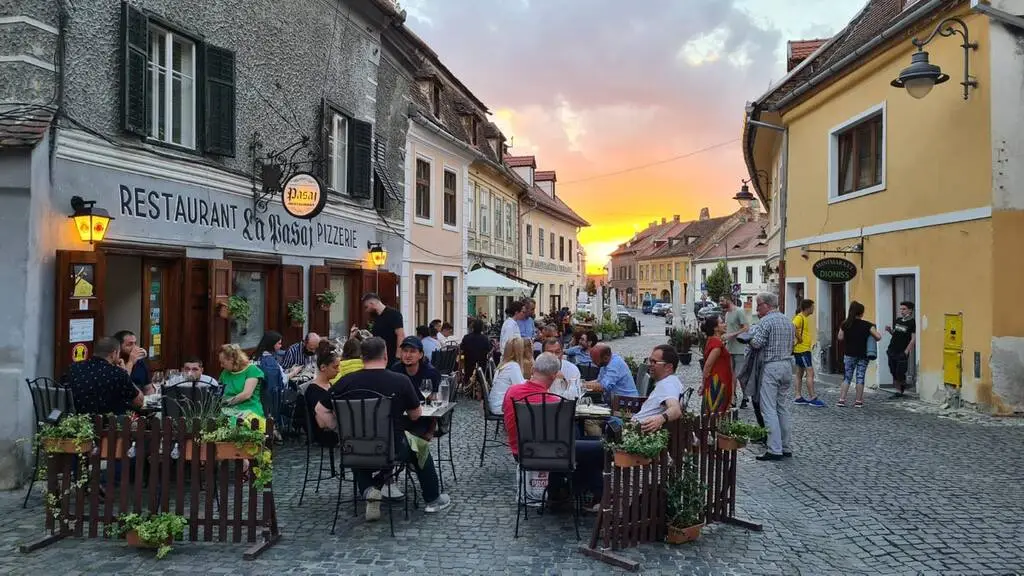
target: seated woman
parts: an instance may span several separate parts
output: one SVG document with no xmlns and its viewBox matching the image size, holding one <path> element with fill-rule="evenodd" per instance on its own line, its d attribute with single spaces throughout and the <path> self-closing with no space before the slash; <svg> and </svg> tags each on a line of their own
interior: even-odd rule
<svg viewBox="0 0 1024 576">
<path fill-rule="evenodd" d="M 363 335 L 369 333 L 365 331 L 357 331 L 346 341 L 342 348 L 341 357 L 337 374 L 330 381 L 330 385 L 334 385 L 342 377 L 348 374 L 363 369 L 363 364 L 360 354 L 360 347 L 363 340 L 365 339 Z M 322 340 L 321 344 L 325 344 Z M 318 349 L 318 357 L 320 352 Z"/>
<path fill-rule="evenodd" d="M 337 435 L 333 429 L 324 428 L 321 424 L 321 420 L 315 417 L 318 403 L 328 408 L 333 406 L 330 390 L 332 385 L 340 376 L 340 366 L 342 362 L 338 356 L 332 344 L 326 340 L 320 340 L 317 351 L 317 374 L 305 390 L 304 395 L 307 410 L 311 417 L 311 437 L 317 444 L 330 447 L 337 445 L 338 441 Z M 358 357 L 359 343 L 355 338 L 350 338 L 346 343 L 346 348 L 351 348 L 350 343 L 355 343 L 354 347 Z"/>
<path fill-rule="evenodd" d="M 512 338 L 506 343 L 501 362 L 495 373 L 489 395 L 487 399 L 488 405 L 493 414 L 502 414 L 502 408 L 507 390 L 512 386 L 525 382 L 532 371 L 533 363 L 532 343 L 528 339 L 520 338 Z"/>
<path fill-rule="evenodd" d="M 265 377 L 264 373 L 258 366 L 251 364 L 247 355 L 237 344 L 226 344 L 221 347 L 219 360 L 223 370 L 218 378 L 224 389 L 221 412 L 232 418 L 241 418 L 246 424 L 254 418 L 259 421 L 260 429 L 265 429 L 265 415 L 260 393 L 260 383 Z"/>
</svg>

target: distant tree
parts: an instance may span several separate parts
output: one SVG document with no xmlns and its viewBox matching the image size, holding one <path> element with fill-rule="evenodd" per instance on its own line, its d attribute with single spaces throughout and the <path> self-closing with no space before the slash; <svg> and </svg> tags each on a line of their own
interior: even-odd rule
<svg viewBox="0 0 1024 576">
<path fill-rule="evenodd" d="M 706 282 L 707 291 L 709 298 L 716 302 L 723 296 L 732 294 L 732 277 L 725 262 L 721 260 L 712 272 L 708 276 Z"/>
<path fill-rule="evenodd" d="M 587 294 L 591 296 L 595 295 L 597 291 L 597 286 L 595 280 L 591 278 L 587 280 L 586 289 Z"/>
</svg>

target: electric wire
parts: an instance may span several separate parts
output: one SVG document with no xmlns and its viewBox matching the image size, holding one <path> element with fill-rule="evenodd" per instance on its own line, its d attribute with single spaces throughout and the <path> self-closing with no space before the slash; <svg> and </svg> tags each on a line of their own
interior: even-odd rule
<svg viewBox="0 0 1024 576">
<path fill-rule="evenodd" d="M 644 164 L 634 166 L 612 172 L 595 175 L 579 179 L 558 183 L 562 187 L 569 185 L 577 184 L 624 174 L 678 161 L 733 144 L 739 141 L 739 137 L 730 140 L 717 143 L 692 151 L 672 157 Z"/>
</svg>

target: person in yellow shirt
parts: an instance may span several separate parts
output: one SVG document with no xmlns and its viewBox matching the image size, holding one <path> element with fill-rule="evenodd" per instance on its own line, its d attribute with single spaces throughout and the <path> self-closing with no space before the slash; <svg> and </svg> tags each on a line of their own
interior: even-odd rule
<svg viewBox="0 0 1024 576">
<path fill-rule="evenodd" d="M 359 331 L 354 331 L 350 337 L 345 343 L 342 349 L 341 359 L 338 372 L 336 376 L 329 381 L 332 386 L 342 377 L 350 373 L 363 369 L 363 362 L 360 355 L 360 348 L 362 341 L 373 335 L 363 329 Z"/>
<path fill-rule="evenodd" d="M 793 353 L 796 366 L 795 392 L 797 397 L 794 403 L 818 407 L 824 407 L 825 403 L 818 399 L 814 387 L 814 375 L 812 351 L 813 343 L 813 329 L 809 317 L 814 313 L 814 302 L 809 299 L 803 299 L 800 304 L 800 309 L 793 319 L 795 331 L 795 339 Z M 801 384 L 806 373 L 808 397 L 803 397 L 801 393 Z"/>
</svg>

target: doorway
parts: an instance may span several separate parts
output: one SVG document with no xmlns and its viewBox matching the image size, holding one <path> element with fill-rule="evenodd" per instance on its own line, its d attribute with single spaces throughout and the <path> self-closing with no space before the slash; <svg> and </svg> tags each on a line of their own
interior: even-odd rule
<svg viewBox="0 0 1024 576">
<path fill-rule="evenodd" d="M 919 317 L 920 303 L 919 268 L 895 268 L 891 269 L 877 269 L 876 274 L 876 323 L 883 338 L 879 343 L 879 361 L 876 365 L 879 388 L 893 388 L 893 379 L 887 363 L 883 358 L 892 337 L 883 329 L 887 326 L 891 326 L 898 315 L 898 309 L 901 302 L 912 302 L 914 306 L 914 317 L 917 322 L 918 333 L 908 361 L 907 384 L 906 391 L 913 392 L 916 388 L 916 375 L 917 359 L 920 349 L 920 324 Z"/>
<path fill-rule="evenodd" d="M 792 278 L 787 280 L 784 307 L 785 314 L 789 317 L 793 317 L 797 311 L 799 304 L 806 296 L 806 278 Z"/>
<path fill-rule="evenodd" d="M 163 370 L 180 364 L 175 352 L 169 345 L 176 337 L 173 314 L 168 306 L 177 300 L 178 265 L 177 260 L 112 252 L 107 254 L 106 279 L 107 296 L 104 308 L 104 323 L 109 334 L 128 329 L 137 336 L 139 346 L 147 351 L 147 363 L 151 371 Z"/>
</svg>

